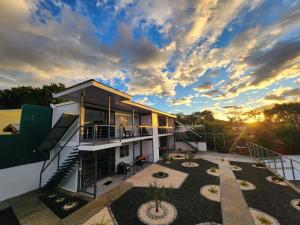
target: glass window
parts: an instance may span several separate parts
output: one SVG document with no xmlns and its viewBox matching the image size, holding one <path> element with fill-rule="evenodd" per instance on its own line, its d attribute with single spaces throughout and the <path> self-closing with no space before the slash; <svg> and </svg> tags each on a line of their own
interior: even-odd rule
<svg viewBox="0 0 300 225">
<path fill-rule="evenodd" d="M 123 145 L 125 146 L 121 146 L 120 149 L 120 158 L 128 157 L 129 155 L 129 145 Z"/>
</svg>

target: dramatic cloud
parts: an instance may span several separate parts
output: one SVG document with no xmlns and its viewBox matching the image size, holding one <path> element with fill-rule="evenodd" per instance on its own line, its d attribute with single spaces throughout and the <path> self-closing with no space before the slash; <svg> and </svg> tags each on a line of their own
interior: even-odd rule
<svg viewBox="0 0 300 225">
<path fill-rule="evenodd" d="M 169 100 L 168 98 L 168 103 L 172 106 L 180 105 L 191 106 L 192 102 L 192 100 L 193 96 L 188 96 L 184 97 L 175 99 L 170 98 Z"/>
</svg>

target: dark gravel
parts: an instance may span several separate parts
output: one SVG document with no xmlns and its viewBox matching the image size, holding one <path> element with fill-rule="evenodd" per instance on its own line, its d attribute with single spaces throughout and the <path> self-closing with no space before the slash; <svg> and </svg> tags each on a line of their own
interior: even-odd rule
<svg viewBox="0 0 300 225">
<path fill-rule="evenodd" d="M 300 198 L 299 194 L 288 186 L 283 186 L 271 183 L 265 179 L 267 176 L 274 175 L 266 169 L 261 169 L 252 167 L 252 164 L 248 163 L 235 162 L 231 162 L 231 165 L 236 165 L 240 166 L 244 170 L 240 171 L 234 172 L 237 179 L 242 179 L 250 182 L 256 185 L 256 190 L 248 191 L 243 191 L 244 196 L 247 203 L 249 207 L 255 208 L 265 212 L 274 217 L 278 220 L 281 225 L 300 225 L 300 212 L 298 211 L 290 205 L 290 201 L 296 198 Z"/>
<path fill-rule="evenodd" d="M 176 220 L 171 224 L 182 225 L 194 225 L 203 222 L 213 222 L 222 223 L 221 212 L 221 207 L 220 203 L 210 201 L 200 195 L 200 188 L 205 185 L 212 184 L 219 184 L 219 178 L 214 176 L 208 175 L 206 172 L 207 169 L 213 167 L 217 167 L 217 165 L 203 160 L 193 160 L 193 161 L 199 163 L 200 167 L 188 168 L 181 166 L 181 163 L 186 160 L 175 160 L 170 164 L 159 163 L 164 166 L 190 174 L 179 189 L 174 189 L 170 190 L 169 200 L 176 208 L 178 214 Z M 140 205 L 151 200 L 147 195 L 146 188 L 132 188 L 121 197 L 114 202 L 111 206 L 112 211 L 119 225 L 139 225 L 144 224 L 137 218 L 137 211 Z"/>
</svg>

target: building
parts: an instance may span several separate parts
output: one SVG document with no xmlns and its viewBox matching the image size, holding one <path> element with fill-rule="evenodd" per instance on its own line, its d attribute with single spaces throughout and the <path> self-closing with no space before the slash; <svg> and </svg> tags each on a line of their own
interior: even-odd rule
<svg viewBox="0 0 300 225">
<path fill-rule="evenodd" d="M 149 107 L 138 103 L 131 100 L 132 96 L 102 84 L 94 80 L 89 80 L 70 87 L 59 93 L 54 94 L 54 97 L 62 99 L 67 102 L 55 105 L 51 105 L 53 112 L 52 123 L 53 127 L 49 135 L 41 145 L 39 151 L 47 155 L 50 149 L 50 156 L 43 166 L 40 176 L 40 187 L 60 187 L 75 192 L 79 191 L 91 194 L 97 196 L 101 191 L 99 185 L 105 178 L 115 176 L 121 178 L 127 173 L 123 168 L 129 168 L 133 173 L 138 169 L 138 165 L 145 163 L 152 163 L 159 160 L 159 149 L 174 149 L 175 142 L 174 137 L 174 120 L 176 116 Z"/>
</svg>

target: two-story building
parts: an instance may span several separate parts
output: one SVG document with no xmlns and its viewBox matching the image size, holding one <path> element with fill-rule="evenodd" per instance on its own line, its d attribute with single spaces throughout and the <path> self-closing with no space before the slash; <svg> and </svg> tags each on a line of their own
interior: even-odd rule
<svg viewBox="0 0 300 225">
<path fill-rule="evenodd" d="M 73 86 L 72 86 L 59 93 L 55 93 L 54 97 L 67 101 L 53 106 L 53 128 L 48 137 L 45 143 L 41 145 L 40 150 L 51 148 L 49 160 L 46 161 L 41 172 L 40 187 L 59 187 L 75 192 L 87 192 L 95 196 L 102 192 L 101 187 L 104 181 L 109 184 L 113 180 L 104 180 L 109 177 L 122 177 L 127 173 L 129 168 L 133 172 L 142 164 L 155 162 L 159 160 L 160 149 L 175 149 L 174 130 L 174 120 L 175 116 L 138 103 L 131 100 L 132 96 L 107 86 L 94 80 L 89 80 Z"/>
</svg>

